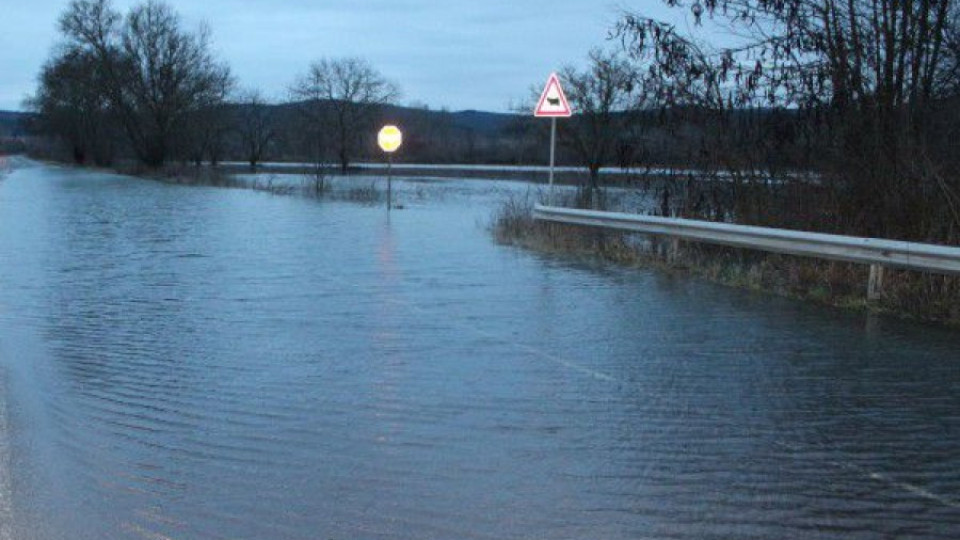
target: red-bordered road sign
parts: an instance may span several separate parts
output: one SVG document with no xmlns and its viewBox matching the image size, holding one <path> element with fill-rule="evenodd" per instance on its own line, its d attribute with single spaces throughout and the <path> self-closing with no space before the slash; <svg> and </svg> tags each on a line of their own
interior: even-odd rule
<svg viewBox="0 0 960 540">
<path fill-rule="evenodd" d="M 539 117 L 568 117 L 572 116 L 572 111 L 560 84 L 559 78 L 556 73 L 552 73 L 549 78 L 534 112 L 534 116 Z"/>
</svg>

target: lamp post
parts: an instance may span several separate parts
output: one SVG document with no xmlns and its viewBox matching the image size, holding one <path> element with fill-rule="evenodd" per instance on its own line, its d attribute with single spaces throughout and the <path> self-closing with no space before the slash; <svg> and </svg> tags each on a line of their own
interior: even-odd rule
<svg viewBox="0 0 960 540">
<path fill-rule="evenodd" d="M 386 125 L 378 132 L 378 144 L 383 152 L 387 154 L 388 199 L 387 204 L 388 211 L 392 208 L 392 155 L 402 145 L 402 132 L 395 125 Z"/>
</svg>

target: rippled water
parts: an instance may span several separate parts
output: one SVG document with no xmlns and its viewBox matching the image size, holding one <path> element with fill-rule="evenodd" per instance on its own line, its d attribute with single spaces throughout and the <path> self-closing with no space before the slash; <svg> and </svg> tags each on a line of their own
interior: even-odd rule
<svg viewBox="0 0 960 540">
<path fill-rule="evenodd" d="M 616 269 L 530 254 L 493 244 L 482 225 L 508 183 L 399 183 L 403 211 L 239 190 L 182 187 L 21 162 L 0 186 L 0 539 L 201 538 L 379 539 L 890 538 L 958 538 L 960 528 L 960 334 L 810 306 L 648 271 Z"/>
</svg>

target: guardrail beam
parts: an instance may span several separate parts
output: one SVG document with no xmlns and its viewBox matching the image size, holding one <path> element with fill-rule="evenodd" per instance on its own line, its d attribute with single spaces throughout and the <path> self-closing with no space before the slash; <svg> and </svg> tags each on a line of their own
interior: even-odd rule
<svg viewBox="0 0 960 540">
<path fill-rule="evenodd" d="M 946 274 L 960 274 L 960 248 L 949 246 L 817 233 L 693 220 L 611 212 L 583 210 L 537 205 L 534 210 L 534 218 L 543 221 L 597 227 L 770 252 Z"/>
</svg>

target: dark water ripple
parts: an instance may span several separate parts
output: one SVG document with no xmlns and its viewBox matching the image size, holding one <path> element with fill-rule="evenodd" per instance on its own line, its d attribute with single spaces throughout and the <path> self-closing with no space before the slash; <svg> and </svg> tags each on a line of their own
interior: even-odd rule
<svg viewBox="0 0 960 540">
<path fill-rule="evenodd" d="M 111 538 L 419 538 L 699 538 L 958 538 L 960 531 L 960 337 L 951 332 L 813 307 L 650 272 L 584 266 L 492 245 L 481 225 L 493 201 L 517 186 L 462 182 L 430 187 L 447 195 L 425 198 L 423 184 L 397 184 L 408 208 L 389 217 L 378 207 L 313 201 L 234 190 L 193 189 L 23 163 L 0 184 L 0 465 L 0 539 Z"/>
</svg>

